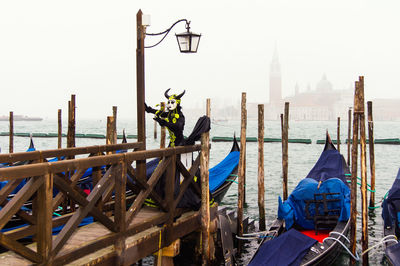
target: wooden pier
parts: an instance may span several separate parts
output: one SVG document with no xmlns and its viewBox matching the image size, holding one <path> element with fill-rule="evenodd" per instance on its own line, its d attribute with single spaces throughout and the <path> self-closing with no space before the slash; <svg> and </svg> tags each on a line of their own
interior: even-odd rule
<svg viewBox="0 0 400 266">
<path fill-rule="evenodd" d="M 60 265 L 68 264 L 75 265 L 103 264 L 114 265 L 130 265 L 149 255 L 170 245 L 182 237 L 201 229 L 200 212 L 177 208 L 177 205 L 187 188 L 192 184 L 194 175 L 200 166 L 200 155 L 195 159 L 190 171 L 186 169 L 180 161 L 175 158 L 181 154 L 201 151 L 201 145 L 186 146 L 153 150 L 141 150 L 142 142 L 131 143 L 6 154 L 0 154 L 0 162 L 4 163 L 29 162 L 29 164 L 0 168 L 0 181 L 9 181 L 0 192 L 0 228 L 4 229 L 13 225 L 15 218 L 23 222 L 22 226 L 0 234 L 0 245 L 9 250 L 0 255 L 3 265 L 24 265 L 33 264 Z M 137 162 L 152 158 L 162 158 L 161 162 L 148 180 L 138 174 L 132 166 Z M 89 193 L 81 188 L 77 183 L 88 169 L 94 169 L 100 177 Z M 154 187 L 164 173 L 169 187 L 162 196 L 156 193 Z M 179 194 L 174 196 L 175 168 L 184 176 L 179 189 Z M 77 155 L 88 157 L 83 158 L 48 162 L 49 158 L 73 157 Z M 144 203 L 149 196 L 160 208 L 147 207 Z M 90 216 L 94 218 L 94 222 L 83 226 L 79 226 L 83 219 Z M 14 196 L 10 193 L 23 181 L 27 181 Z M 52 235 L 52 229 L 63 226 L 58 234 Z M 211 221 L 215 218 L 216 208 L 211 208 Z M 134 149 L 123 153 L 108 153 L 112 151 Z M 60 206 L 65 206 L 62 213 L 55 215 Z M 194 185 L 197 193 L 201 195 L 200 186 Z"/>
</svg>

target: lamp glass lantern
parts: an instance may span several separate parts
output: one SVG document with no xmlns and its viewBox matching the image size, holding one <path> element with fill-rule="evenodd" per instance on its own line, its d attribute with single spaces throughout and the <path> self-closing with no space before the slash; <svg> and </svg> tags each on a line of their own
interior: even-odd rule
<svg viewBox="0 0 400 266">
<path fill-rule="evenodd" d="M 179 34 L 176 34 L 177 40 L 179 47 L 181 53 L 196 53 L 197 51 L 201 35 L 202 34 L 198 34 L 190 32 L 188 27 L 187 31 Z"/>
</svg>

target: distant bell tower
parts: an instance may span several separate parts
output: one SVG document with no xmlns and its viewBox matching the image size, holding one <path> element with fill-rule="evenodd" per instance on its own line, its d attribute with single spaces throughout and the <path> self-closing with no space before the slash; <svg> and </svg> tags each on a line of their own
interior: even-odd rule
<svg viewBox="0 0 400 266">
<path fill-rule="evenodd" d="M 281 71 L 281 67 L 279 61 L 278 54 L 276 46 L 275 45 L 275 49 L 272 61 L 270 65 L 270 73 L 269 94 L 269 103 L 272 104 L 280 104 L 282 101 L 282 86 Z"/>
</svg>

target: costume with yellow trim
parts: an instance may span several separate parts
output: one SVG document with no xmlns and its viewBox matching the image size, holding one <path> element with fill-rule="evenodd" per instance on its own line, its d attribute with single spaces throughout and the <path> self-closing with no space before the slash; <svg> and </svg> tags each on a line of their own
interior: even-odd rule
<svg viewBox="0 0 400 266">
<path fill-rule="evenodd" d="M 168 95 L 169 89 L 167 89 L 164 94 L 168 101 L 167 107 L 167 111 L 161 110 L 157 110 L 145 104 L 145 110 L 146 112 L 155 114 L 154 120 L 158 122 L 160 126 L 164 126 L 168 129 L 170 141 L 169 146 L 171 147 L 184 145 L 184 137 L 183 132 L 185 124 L 185 118 L 181 110 L 182 109 L 180 105 L 181 101 L 181 97 L 185 94 L 185 91 L 178 95 L 174 94 L 170 96 Z"/>
</svg>

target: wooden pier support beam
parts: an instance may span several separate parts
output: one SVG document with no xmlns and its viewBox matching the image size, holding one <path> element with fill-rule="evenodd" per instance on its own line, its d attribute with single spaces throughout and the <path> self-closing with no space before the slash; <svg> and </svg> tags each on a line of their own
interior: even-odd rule
<svg viewBox="0 0 400 266">
<path fill-rule="evenodd" d="M 245 199 L 245 177 L 246 165 L 245 167 L 246 159 L 246 134 L 247 122 L 246 99 L 246 94 L 247 93 L 243 92 L 241 102 L 241 123 L 240 146 L 240 156 L 238 170 L 238 196 L 237 219 L 237 236 L 243 236 L 244 229 L 243 226 L 243 211 Z M 238 253 L 240 254 L 242 250 L 242 241 L 238 239 Z"/>
<path fill-rule="evenodd" d="M 351 200 L 350 235 L 350 242 L 351 251 L 354 255 L 356 251 L 356 243 L 357 213 L 357 170 L 358 144 L 359 122 L 359 109 L 360 109 L 357 97 L 359 89 L 358 81 L 356 81 L 355 84 L 354 108 L 353 117 L 353 128 L 352 147 L 351 170 Z M 353 265 L 355 264 L 355 260 L 351 257 L 351 264 Z"/>
<path fill-rule="evenodd" d="M 369 136 L 368 134 L 369 144 L 370 163 L 371 179 L 370 183 L 371 187 L 371 190 L 369 207 L 374 208 L 375 206 L 375 165 L 374 144 L 374 127 L 372 111 L 372 102 L 368 100 L 367 104 L 368 110 L 368 130 Z"/>
<path fill-rule="evenodd" d="M 43 178 L 43 182 L 37 192 L 37 197 L 36 202 L 38 206 L 36 215 L 37 229 L 37 248 L 38 252 L 43 258 L 43 265 L 52 265 L 50 256 L 52 249 L 52 215 L 53 209 L 52 205 L 53 195 L 53 173 L 44 176 L 36 177 L 34 178 Z"/>
<path fill-rule="evenodd" d="M 265 201 L 264 194 L 265 196 L 264 177 L 264 105 L 259 103 L 258 108 L 258 197 L 259 219 L 259 231 L 266 231 L 265 210 Z"/>
<path fill-rule="evenodd" d="M 114 117 L 112 116 L 108 116 L 107 118 L 107 122 L 106 139 L 106 144 L 108 145 L 112 144 L 116 144 L 116 141 L 114 141 L 114 135 L 117 135 L 114 132 Z M 107 152 L 107 154 L 111 154 L 116 152 Z"/>
<path fill-rule="evenodd" d="M 289 118 L 289 102 L 285 102 L 285 107 L 284 111 L 283 124 L 282 122 L 282 118 L 281 116 L 282 136 L 282 159 L 283 179 L 283 200 L 287 200 L 288 196 L 288 189 L 287 185 L 288 179 L 288 138 Z"/>
<path fill-rule="evenodd" d="M 62 110 L 60 109 L 58 109 L 58 149 L 61 149 L 62 147 Z"/>
<path fill-rule="evenodd" d="M 157 140 L 157 127 L 158 127 L 157 123 L 158 125 L 157 121 L 154 121 L 154 135 L 153 135 L 155 140 L 156 138 Z"/>
<path fill-rule="evenodd" d="M 209 186 L 209 132 L 201 134 L 201 154 L 200 161 L 201 183 L 201 223 L 202 255 L 202 265 L 209 265 L 211 259 L 210 248 L 210 209 Z M 206 116 L 210 117 L 211 108 L 210 107 L 210 99 L 207 99 L 206 112 Z"/>
<path fill-rule="evenodd" d="M 351 108 L 352 110 L 351 106 L 348 111 L 348 129 L 347 146 L 348 151 L 347 162 L 348 166 L 350 166 L 350 162 L 351 162 L 350 158 L 351 152 L 350 145 L 351 141 L 351 129 L 352 119 L 352 115 Z"/>
<path fill-rule="evenodd" d="M 75 112 L 76 104 L 75 102 L 76 98 L 74 94 L 71 95 L 71 100 L 69 101 L 68 110 L 68 123 L 67 142 L 67 148 L 74 147 L 75 147 L 75 140 L 76 116 Z"/>
<path fill-rule="evenodd" d="M 368 206 L 367 183 L 367 178 L 366 155 L 366 134 L 365 130 L 366 128 L 365 124 L 364 91 L 364 77 L 360 75 L 359 80 L 359 86 L 360 88 L 358 97 L 360 102 L 359 104 L 362 109 L 360 109 L 360 135 L 361 157 L 360 159 L 361 163 L 361 197 L 362 203 L 361 201 L 362 213 L 362 236 L 361 240 L 362 248 L 363 252 L 368 249 Z M 363 265 L 368 266 L 368 253 L 363 255 L 362 260 Z"/>
<path fill-rule="evenodd" d="M 340 117 L 338 117 L 337 120 L 337 149 L 340 154 Z"/>
<path fill-rule="evenodd" d="M 113 166 L 113 174 L 115 178 L 115 205 L 114 218 L 116 225 L 117 232 L 125 232 L 127 224 L 126 223 L 126 190 L 127 170 L 127 166 L 126 161 L 122 161 L 118 164 Z M 116 260 L 116 265 L 124 265 L 124 261 L 126 245 L 125 243 L 126 237 L 122 234 L 116 241 L 115 246 L 116 255 L 117 253 Z"/>
<path fill-rule="evenodd" d="M 166 128 L 163 126 L 162 125 L 160 132 L 160 148 L 165 148 L 166 144 Z M 165 102 L 161 102 L 160 104 L 162 112 L 163 111 L 165 110 Z"/>
<path fill-rule="evenodd" d="M 113 144 L 116 144 L 117 142 L 117 106 L 113 106 L 113 131 L 112 129 L 113 135 Z"/>
<path fill-rule="evenodd" d="M 9 114 L 9 153 L 13 153 L 14 142 L 13 141 L 14 130 L 13 123 L 13 113 L 12 110 Z"/>
</svg>

